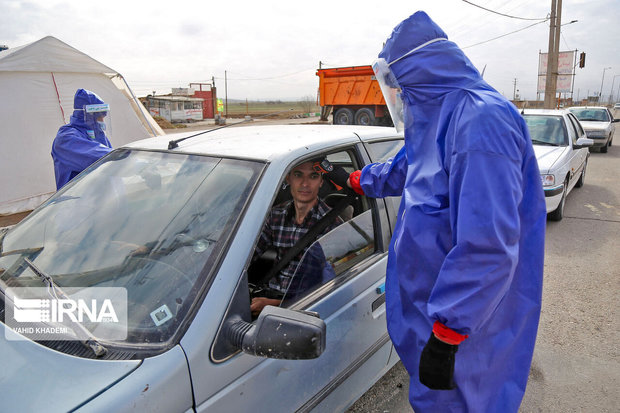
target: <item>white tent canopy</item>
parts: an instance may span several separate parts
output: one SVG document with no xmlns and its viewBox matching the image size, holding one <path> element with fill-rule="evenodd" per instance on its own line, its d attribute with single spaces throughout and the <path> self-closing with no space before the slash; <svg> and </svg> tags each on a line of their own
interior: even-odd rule
<svg viewBox="0 0 620 413">
<path fill-rule="evenodd" d="M 53 140 L 60 126 L 68 122 L 73 110 L 73 98 L 76 90 L 82 88 L 96 92 L 105 102 L 110 104 L 112 128 L 109 138 L 114 148 L 135 140 L 163 134 L 162 130 L 133 94 L 122 76 L 117 72 L 54 37 L 49 36 L 29 44 L 0 52 L 0 216 L 33 209 L 50 196 L 55 190 L 54 168 L 50 153 Z"/>
</svg>

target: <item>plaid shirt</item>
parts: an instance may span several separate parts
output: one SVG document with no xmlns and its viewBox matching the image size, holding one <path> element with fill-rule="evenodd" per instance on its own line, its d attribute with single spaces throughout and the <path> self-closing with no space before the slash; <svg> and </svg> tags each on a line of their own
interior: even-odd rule
<svg viewBox="0 0 620 413">
<path fill-rule="evenodd" d="M 275 247 L 277 254 L 277 263 L 286 253 L 293 246 L 324 216 L 330 211 L 330 207 L 323 201 L 319 199 L 318 203 L 309 211 L 301 225 L 296 224 L 294 204 L 292 200 L 277 206 L 273 208 L 264 227 L 254 255 L 254 261 L 271 247 Z M 316 260 L 306 260 L 300 265 L 304 253 L 308 250 L 308 246 L 294 258 L 290 262 L 281 272 L 269 280 L 269 287 L 282 293 L 286 293 L 295 272 L 305 274 L 309 271 L 321 271 L 321 269 L 310 269 L 305 267 L 311 265 Z M 319 237 L 335 228 L 343 222 L 338 216 L 334 222 L 326 227 Z"/>
</svg>

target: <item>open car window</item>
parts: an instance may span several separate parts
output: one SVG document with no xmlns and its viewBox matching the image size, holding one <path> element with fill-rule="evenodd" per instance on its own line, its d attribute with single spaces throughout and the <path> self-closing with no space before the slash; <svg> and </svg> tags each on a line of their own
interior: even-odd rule
<svg viewBox="0 0 620 413">
<path fill-rule="evenodd" d="M 364 197 L 351 197 L 351 202 L 339 212 L 335 222 L 331 224 L 312 241 L 275 276 L 270 277 L 269 272 L 285 255 L 311 228 L 298 230 L 289 218 L 272 226 L 274 219 L 270 213 L 263 225 L 263 230 L 248 272 L 253 297 L 263 297 L 279 299 L 281 306 L 287 306 L 317 290 L 375 251 L 375 236 L 371 203 Z M 364 166 L 356 159 L 354 150 L 344 150 L 325 155 L 332 164 L 343 168 L 350 173 Z M 330 210 L 340 203 L 346 196 L 345 192 L 325 180 L 319 191 L 319 198 Z M 281 215 L 283 206 L 287 206 L 294 215 L 294 204 L 290 204 L 292 197 L 288 188 L 284 185 L 284 189 L 280 189 L 271 211 L 277 211 Z M 265 249 L 264 233 L 268 230 L 272 245 Z M 355 257 L 349 255 L 357 253 Z"/>
</svg>

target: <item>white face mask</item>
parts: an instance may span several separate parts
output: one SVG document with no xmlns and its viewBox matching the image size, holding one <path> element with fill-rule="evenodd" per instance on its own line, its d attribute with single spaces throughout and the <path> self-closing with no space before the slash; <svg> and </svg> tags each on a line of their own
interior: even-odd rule
<svg viewBox="0 0 620 413">
<path fill-rule="evenodd" d="M 101 121 L 97 121 L 97 123 L 99 126 L 101 130 L 105 132 L 106 130 L 106 126 L 105 122 Z"/>
</svg>

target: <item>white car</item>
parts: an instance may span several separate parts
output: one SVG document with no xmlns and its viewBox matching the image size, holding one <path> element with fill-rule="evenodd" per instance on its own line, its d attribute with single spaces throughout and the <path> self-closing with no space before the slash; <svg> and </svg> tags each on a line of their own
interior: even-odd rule
<svg viewBox="0 0 620 413">
<path fill-rule="evenodd" d="M 619 121 L 620 119 L 615 119 L 610 110 L 605 107 L 589 107 L 570 107 L 569 111 L 574 114 L 581 123 L 587 134 L 587 137 L 593 140 L 593 147 L 599 147 L 601 153 L 606 153 L 608 149 L 612 144 L 615 128 L 613 124 Z"/>
<path fill-rule="evenodd" d="M 584 185 L 589 152 L 587 147 L 592 146 L 593 140 L 587 137 L 583 127 L 574 115 L 567 110 L 525 109 L 522 113 L 528 127 L 537 159 L 545 194 L 546 206 L 549 220 L 559 221 L 563 218 L 565 202 L 567 195 L 575 186 L 580 187 Z"/>
</svg>

